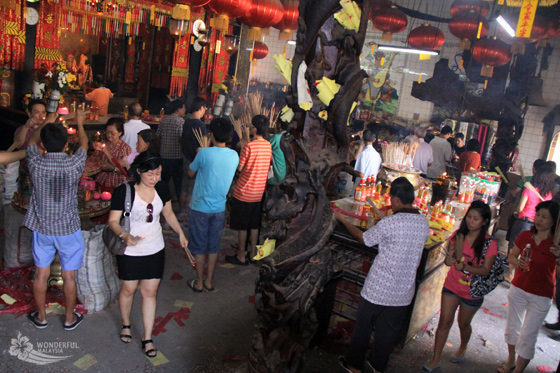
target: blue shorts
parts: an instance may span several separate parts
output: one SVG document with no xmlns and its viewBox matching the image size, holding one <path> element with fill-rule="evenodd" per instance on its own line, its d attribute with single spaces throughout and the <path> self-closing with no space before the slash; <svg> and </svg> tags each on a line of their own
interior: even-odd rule
<svg viewBox="0 0 560 373">
<path fill-rule="evenodd" d="M 199 255 L 203 255 L 207 252 L 210 254 L 215 254 L 219 252 L 220 248 L 220 241 L 225 221 L 225 212 L 213 213 L 205 213 L 194 210 L 190 211 L 188 225 L 188 247 L 192 254 Z"/>
<path fill-rule="evenodd" d="M 72 234 L 64 236 L 52 236 L 44 235 L 33 231 L 33 244 L 32 248 L 35 265 L 40 268 L 50 267 L 54 259 L 56 251 L 58 251 L 62 270 L 69 271 L 80 269 L 83 264 L 83 256 L 85 245 L 81 229 Z"/>
<path fill-rule="evenodd" d="M 484 297 L 479 298 L 475 299 L 470 299 L 464 298 L 459 296 L 449 289 L 448 289 L 444 287 L 442 290 L 442 294 L 444 294 L 452 296 L 457 298 L 461 300 L 459 301 L 466 306 L 473 308 L 479 308 L 483 305 Z"/>
</svg>

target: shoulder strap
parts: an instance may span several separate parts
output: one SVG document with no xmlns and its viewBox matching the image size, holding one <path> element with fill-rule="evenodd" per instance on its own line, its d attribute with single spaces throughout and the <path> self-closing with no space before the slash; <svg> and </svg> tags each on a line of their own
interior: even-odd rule
<svg viewBox="0 0 560 373">
<path fill-rule="evenodd" d="M 526 182 L 524 185 L 524 187 L 528 189 L 536 195 L 541 201 L 545 201 L 543 197 L 541 195 L 533 186 L 530 182 Z"/>
<path fill-rule="evenodd" d="M 126 188 L 125 207 L 124 217 L 123 230 L 128 233 L 130 232 L 130 222 L 131 200 L 131 192 L 130 185 L 129 183 L 125 183 Z"/>
<path fill-rule="evenodd" d="M 489 248 L 490 243 L 492 242 L 493 238 L 491 235 L 485 242 L 483 248 L 483 250 L 481 258 L 481 263 L 484 263 L 485 257 L 487 252 Z"/>
</svg>

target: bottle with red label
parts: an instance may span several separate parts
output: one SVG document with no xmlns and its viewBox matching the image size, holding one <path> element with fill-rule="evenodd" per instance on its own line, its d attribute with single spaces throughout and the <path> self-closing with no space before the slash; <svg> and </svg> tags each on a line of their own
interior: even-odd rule
<svg viewBox="0 0 560 373">
<path fill-rule="evenodd" d="M 364 178 L 361 178 L 361 180 L 355 190 L 354 200 L 357 201 L 361 201 L 362 194 L 363 192 L 365 196 L 364 186 L 365 180 Z"/>
<path fill-rule="evenodd" d="M 527 272 L 530 271 L 530 264 L 532 253 L 531 245 L 529 244 L 527 244 L 522 253 L 522 255 L 521 257 L 524 261 L 525 262 L 523 267 L 521 268 L 523 272 Z"/>
</svg>

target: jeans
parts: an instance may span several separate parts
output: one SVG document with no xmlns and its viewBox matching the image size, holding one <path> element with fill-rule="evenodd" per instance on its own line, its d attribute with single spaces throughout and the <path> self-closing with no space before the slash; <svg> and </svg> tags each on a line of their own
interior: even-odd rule
<svg viewBox="0 0 560 373">
<path fill-rule="evenodd" d="M 515 243 L 515 241 L 521 232 L 528 230 L 532 228 L 533 224 L 532 222 L 526 221 L 520 219 L 516 219 L 512 227 L 511 226 L 511 231 L 509 235 L 508 248 L 508 253 L 514 247 Z M 521 251 L 524 248 L 520 248 Z"/>
<path fill-rule="evenodd" d="M 368 360 L 375 370 L 384 372 L 400 332 L 408 306 L 393 307 L 373 304 L 361 297 L 357 313 L 356 322 L 349 347 L 345 357 L 347 364 L 355 368 L 361 369 L 363 365 L 366 353 L 370 340 L 372 331 L 375 330 L 374 341 L 370 356 Z"/>
</svg>

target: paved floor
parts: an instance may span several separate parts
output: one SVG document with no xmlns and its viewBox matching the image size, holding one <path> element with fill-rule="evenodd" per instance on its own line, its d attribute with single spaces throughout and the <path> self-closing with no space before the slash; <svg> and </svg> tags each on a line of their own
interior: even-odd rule
<svg viewBox="0 0 560 373">
<path fill-rule="evenodd" d="M 217 293 L 195 293 L 185 283 L 195 275 L 181 248 L 167 247 L 165 273 L 158 296 L 158 334 L 153 337 L 159 352 L 159 359 L 150 360 L 144 356 L 140 348 L 141 326 L 140 299 L 137 293 L 132 316 L 133 343 L 126 345 L 118 339 L 120 317 L 116 302 L 98 313 L 86 315 L 85 321 L 75 331 L 67 332 L 62 329 L 62 316 L 51 313 L 48 317 L 49 326 L 43 330 L 34 329 L 24 316 L 0 315 L 0 372 L 7 372 L 127 372 L 245 372 L 247 352 L 258 320 L 252 301 L 255 279 L 258 268 L 254 266 L 229 268 L 219 266 L 216 275 Z M 488 297 L 473 321 L 473 334 L 466 360 L 459 366 L 444 360 L 441 371 L 482 372 L 495 372 L 495 368 L 506 356 L 506 347 L 503 341 L 508 284 L 504 283 Z M 438 316 L 436 315 L 423 331 L 407 344 L 404 349 L 393 355 L 387 372 L 418 372 L 421 365 L 430 358 Z M 339 329 L 334 318 L 331 336 L 324 346 L 310 350 L 306 355 L 305 372 L 339 372 L 336 357 L 346 349 L 349 331 Z M 549 338 L 545 329 L 541 329 L 538 342 L 536 356 L 526 371 L 530 372 L 555 371 L 560 357 L 560 343 Z M 233 231 L 225 230 L 219 265 L 224 265 L 223 256 L 234 252 L 229 245 L 237 240 Z M 459 341 L 457 325 L 452 329 L 444 355 L 445 360 L 453 352 Z M 41 366 L 27 361 L 30 356 L 37 356 L 41 347 L 44 359 L 58 357 L 60 361 Z M 26 339 L 31 349 L 26 356 L 23 348 L 17 350 L 18 336 L 20 345 Z M 547 319 L 554 322 L 556 311 L 553 307 Z M 0 243 L 3 248 L 3 236 Z"/>
</svg>

